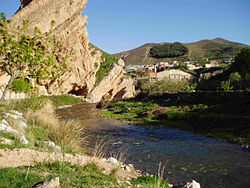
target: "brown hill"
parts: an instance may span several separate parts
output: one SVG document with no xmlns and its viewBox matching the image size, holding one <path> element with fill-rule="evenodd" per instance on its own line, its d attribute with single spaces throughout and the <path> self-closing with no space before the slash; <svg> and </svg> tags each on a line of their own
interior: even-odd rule
<svg viewBox="0 0 250 188">
<path fill-rule="evenodd" d="M 117 57 L 121 57 L 124 60 L 126 65 L 133 64 L 151 64 L 163 61 L 181 60 L 186 59 L 190 59 L 194 60 L 199 59 L 204 57 L 211 58 L 217 58 L 234 57 L 235 54 L 242 48 L 247 46 L 247 45 L 235 42 L 228 41 L 224 39 L 218 38 L 211 40 L 202 40 L 197 42 L 189 43 L 183 43 L 189 50 L 188 54 L 181 57 L 175 58 L 154 58 L 150 57 L 149 50 L 154 46 L 159 44 L 157 43 L 148 43 L 141 46 L 137 48 L 127 51 L 115 54 L 113 54 Z"/>
</svg>

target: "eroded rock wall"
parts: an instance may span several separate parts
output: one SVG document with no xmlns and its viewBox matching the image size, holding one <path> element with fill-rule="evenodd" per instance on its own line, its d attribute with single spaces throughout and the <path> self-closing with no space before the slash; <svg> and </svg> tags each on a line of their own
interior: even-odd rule
<svg viewBox="0 0 250 188">
<path fill-rule="evenodd" d="M 38 82 L 40 89 L 43 93 L 59 95 L 60 94 L 74 94 L 83 96 L 89 99 L 90 102 L 98 102 L 105 96 L 109 95 L 110 100 L 122 91 L 120 90 L 124 90 L 122 97 L 132 97 L 134 94 L 133 80 L 129 79 L 123 79 L 124 70 L 123 69 L 124 63 L 119 63 L 114 65 L 108 76 L 101 81 L 97 86 L 96 81 L 96 74 L 103 60 L 101 51 L 91 48 L 89 45 L 89 39 L 86 27 L 87 21 L 87 16 L 81 16 L 81 15 L 85 8 L 87 1 L 88 0 L 21 0 L 22 4 L 17 13 L 11 18 L 12 22 L 15 26 L 22 24 L 23 20 L 28 20 L 30 24 L 28 33 L 33 33 L 33 29 L 37 27 L 43 32 L 48 32 L 51 28 L 51 22 L 53 19 L 56 23 L 52 34 L 60 41 L 61 41 L 64 49 L 70 54 L 71 60 L 69 64 L 69 68 L 61 77 L 61 78 L 55 81 L 48 81 L 44 80 Z M 91 53 L 94 49 L 96 51 L 91 56 Z"/>
</svg>

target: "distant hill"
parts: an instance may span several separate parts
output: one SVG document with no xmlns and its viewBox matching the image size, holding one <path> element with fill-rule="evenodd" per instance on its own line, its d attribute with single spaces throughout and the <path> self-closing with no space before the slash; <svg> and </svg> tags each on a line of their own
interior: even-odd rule
<svg viewBox="0 0 250 188">
<path fill-rule="evenodd" d="M 235 42 L 228 41 L 224 39 L 218 38 L 211 40 L 202 40 L 197 42 L 189 43 L 183 43 L 189 50 L 188 54 L 180 57 L 170 58 L 155 58 L 151 57 L 149 53 L 151 48 L 157 45 L 159 45 L 159 43 L 148 43 L 141 46 L 137 48 L 127 51 L 115 54 L 114 54 L 116 57 L 120 57 L 124 60 L 126 65 L 133 64 L 151 64 L 163 61 L 175 60 L 192 59 L 192 60 L 199 59 L 205 57 L 212 59 L 216 58 L 233 57 L 241 48 L 246 47 L 247 47 L 247 45 Z M 160 44 L 164 44 L 166 43 L 162 43 Z"/>
</svg>

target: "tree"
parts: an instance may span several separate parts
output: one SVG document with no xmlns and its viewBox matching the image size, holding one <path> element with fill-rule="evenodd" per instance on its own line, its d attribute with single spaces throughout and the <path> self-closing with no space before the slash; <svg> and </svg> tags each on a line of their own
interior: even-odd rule
<svg viewBox="0 0 250 188">
<path fill-rule="evenodd" d="M 231 66 L 231 72 L 238 72 L 240 74 L 241 78 L 245 79 L 246 75 L 247 77 L 249 73 L 250 75 L 250 47 L 245 48 L 241 49 L 241 50 L 236 56 L 234 62 Z"/>
<path fill-rule="evenodd" d="M 174 57 L 178 57 L 183 55 L 187 53 L 188 52 L 188 48 L 179 42 L 176 42 L 172 44 L 170 43 L 160 44 L 155 46 L 150 49 L 150 55 L 155 58 L 163 58 Z"/>
<path fill-rule="evenodd" d="M 23 22 L 23 26 L 21 27 L 15 28 L 12 26 L 10 21 L 6 19 L 5 14 L 1 14 L 0 25 L 0 70 L 5 72 L 10 75 L 10 79 L 7 85 L 4 90 L 3 94 L 0 100 L 0 104 L 5 98 L 5 96 L 11 84 L 15 79 L 19 77 L 37 79 L 35 80 L 47 79 L 54 80 L 60 77 L 67 67 L 66 62 L 67 55 L 64 55 L 61 43 L 57 41 L 51 37 L 52 29 L 48 32 L 43 34 L 41 32 L 37 26 L 34 30 L 34 34 L 30 36 L 26 34 L 28 28 L 29 22 L 25 20 Z M 59 64 L 56 59 L 59 57 L 64 60 Z M 53 27 L 56 21 L 51 21 L 51 29 Z"/>
</svg>

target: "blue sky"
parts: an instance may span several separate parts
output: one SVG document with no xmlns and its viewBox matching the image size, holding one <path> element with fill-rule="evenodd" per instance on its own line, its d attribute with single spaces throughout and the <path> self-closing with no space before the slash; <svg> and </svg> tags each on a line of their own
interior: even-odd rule
<svg viewBox="0 0 250 188">
<path fill-rule="evenodd" d="M 87 27 L 91 42 L 100 48 L 110 53 L 115 53 L 135 48 L 145 43 L 154 42 L 173 42 L 177 41 L 184 42 L 193 42 L 205 39 L 211 39 L 219 37 L 232 41 L 243 43 L 250 45 L 250 0 L 89 0 L 87 6 L 83 14 L 89 16 Z M 18 0 L 0 0 L 0 12 L 6 12 L 8 17 L 14 14 L 20 4 Z"/>
</svg>

